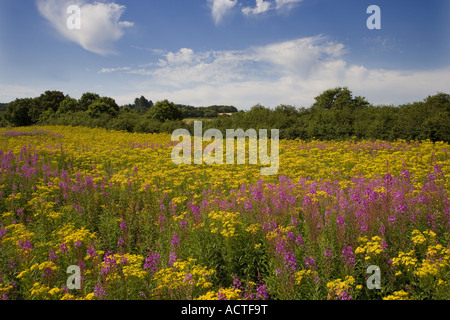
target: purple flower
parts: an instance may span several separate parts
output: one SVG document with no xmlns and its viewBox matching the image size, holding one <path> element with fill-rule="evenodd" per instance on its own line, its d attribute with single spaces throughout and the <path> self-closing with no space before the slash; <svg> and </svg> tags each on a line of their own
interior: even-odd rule
<svg viewBox="0 0 450 320">
<path fill-rule="evenodd" d="M 30 240 L 28 240 L 25 242 L 24 242 L 20 240 L 18 242 L 18 246 L 24 250 L 24 251 L 28 251 L 33 249 L 33 245 L 32 245 Z"/>
<path fill-rule="evenodd" d="M 66 244 L 64 243 L 59 245 L 59 250 L 64 254 L 68 252 L 68 248 Z"/>
<path fill-rule="evenodd" d="M 58 258 L 53 249 L 52 249 L 49 254 L 49 259 L 50 261 L 54 261 L 58 259 L 56 258 Z"/>
<path fill-rule="evenodd" d="M 169 266 L 172 266 L 177 260 L 177 256 L 175 252 L 173 251 L 171 251 L 169 255 Z"/>
<path fill-rule="evenodd" d="M 54 272 L 50 267 L 49 269 L 48 267 L 44 269 L 43 275 L 42 275 L 44 279 L 51 277 L 54 273 Z"/>
<path fill-rule="evenodd" d="M 193 275 L 190 273 L 189 273 L 185 275 L 183 282 L 188 282 L 188 283 L 192 281 L 193 279 Z"/>
<path fill-rule="evenodd" d="M 307 268 L 311 268 L 311 269 L 316 267 L 316 263 L 314 259 L 311 257 L 306 257 L 305 260 L 305 267 Z"/>
<path fill-rule="evenodd" d="M 354 266 L 355 264 L 355 260 L 354 253 L 351 246 L 346 246 L 348 247 L 344 247 L 342 251 L 341 258 L 346 265 L 349 266 Z"/>
<path fill-rule="evenodd" d="M 180 240 L 179 239 L 178 235 L 176 234 L 174 234 L 173 238 L 172 236 L 171 245 L 174 247 L 179 247 Z"/>
<path fill-rule="evenodd" d="M 340 215 L 338 215 L 336 221 L 337 219 L 337 224 L 338 226 L 342 226 L 345 227 L 346 225 L 345 220 L 344 222 L 344 217 Z"/>
<path fill-rule="evenodd" d="M 82 242 L 80 241 L 76 241 L 74 244 L 74 246 L 78 248 L 82 246 Z"/>
<path fill-rule="evenodd" d="M 233 289 L 238 290 L 242 290 L 242 285 L 238 277 L 236 276 L 233 280 Z"/>
<path fill-rule="evenodd" d="M 297 265 L 295 255 L 293 252 L 287 251 L 286 250 L 284 260 L 285 268 L 288 269 L 295 271 L 297 270 Z"/>
<path fill-rule="evenodd" d="M 87 254 L 92 257 L 97 256 L 97 254 L 93 245 L 91 245 L 87 250 Z"/>
<path fill-rule="evenodd" d="M 123 237 L 119 238 L 118 242 L 118 246 L 121 247 L 124 243 L 125 242 L 123 238 L 121 238 Z"/>
<path fill-rule="evenodd" d="M 352 300 L 352 296 L 345 291 L 338 293 L 338 299 L 341 300 Z"/>
<path fill-rule="evenodd" d="M 200 214 L 200 212 L 199 207 L 193 204 L 189 203 L 188 204 L 189 207 L 190 205 L 191 211 L 194 215 L 198 214 L 196 215 Z"/>
<path fill-rule="evenodd" d="M 123 231 L 127 230 L 127 225 L 123 220 L 120 224 L 120 229 Z"/>
<path fill-rule="evenodd" d="M 109 273 L 111 270 L 112 269 L 108 266 L 105 267 L 104 266 L 100 272 L 101 275 L 104 276 L 108 274 L 109 274 Z"/>
<path fill-rule="evenodd" d="M 298 235 L 297 237 L 296 235 L 295 242 L 298 246 L 302 246 L 304 243 L 304 241 L 301 235 Z"/>
<path fill-rule="evenodd" d="M 389 223 L 392 223 L 390 224 L 395 225 L 396 221 L 396 218 L 392 216 L 389 216 L 388 219 Z"/>
<path fill-rule="evenodd" d="M 257 291 L 256 298 L 258 300 L 265 300 L 269 298 L 269 297 L 266 286 L 265 285 L 261 285 L 257 287 Z"/>
<path fill-rule="evenodd" d="M 325 249 L 324 253 L 324 257 L 325 256 L 327 260 L 332 260 L 333 258 L 333 254 L 332 250 Z"/>
<path fill-rule="evenodd" d="M 0 228 L 0 240 L 8 231 L 6 228 Z"/>
<path fill-rule="evenodd" d="M 220 292 L 218 294 L 218 300 L 227 300 L 226 295 Z"/>
<path fill-rule="evenodd" d="M 180 221 L 180 228 L 185 229 L 189 228 L 188 227 L 188 223 L 187 221 L 183 219 L 183 220 Z"/>
<path fill-rule="evenodd" d="M 145 259 L 144 268 L 144 270 L 148 271 L 153 274 L 154 273 L 157 271 L 157 267 L 160 260 L 161 259 L 159 254 L 156 252 L 151 252 L 149 256 Z"/>
<path fill-rule="evenodd" d="M 405 178 L 409 183 L 410 180 L 410 174 L 408 170 L 406 169 L 402 169 L 401 172 L 401 176 Z"/>
<path fill-rule="evenodd" d="M 117 268 L 116 259 L 112 253 L 108 252 L 104 255 L 104 257 L 103 258 L 105 266 L 106 266 L 104 271 L 105 273 L 109 273 L 111 270 L 111 268 L 109 267 Z"/>
<path fill-rule="evenodd" d="M 289 231 L 286 233 L 286 239 L 289 240 L 295 240 L 295 237 L 293 232 Z"/>
<path fill-rule="evenodd" d="M 244 203 L 244 206 L 245 210 L 249 210 L 247 211 L 253 210 L 253 207 L 250 201 L 246 200 Z"/>
<path fill-rule="evenodd" d="M 105 290 L 99 285 L 95 285 L 94 290 L 94 296 L 98 297 L 103 296 L 105 296 L 107 294 Z"/>
</svg>

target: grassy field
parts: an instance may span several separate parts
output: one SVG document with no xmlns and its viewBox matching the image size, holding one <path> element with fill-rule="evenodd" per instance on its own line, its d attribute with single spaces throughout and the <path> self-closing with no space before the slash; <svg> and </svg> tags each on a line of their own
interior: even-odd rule
<svg viewBox="0 0 450 320">
<path fill-rule="evenodd" d="M 137 134 L 88 128 L 54 127 L 0 128 L 0 298 L 11 299 L 341 299 L 450 299 L 450 216 L 449 191 L 450 157 L 448 144 L 412 141 L 280 141 L 280 168 L 276 176 L 260 176 L 260 165 L 174 165 L 170 156 L 173 145 L 168 134 Z M 69 266 L 78 266 L 81 278 L 80 287 L 68 288 Z"/>
</svg>

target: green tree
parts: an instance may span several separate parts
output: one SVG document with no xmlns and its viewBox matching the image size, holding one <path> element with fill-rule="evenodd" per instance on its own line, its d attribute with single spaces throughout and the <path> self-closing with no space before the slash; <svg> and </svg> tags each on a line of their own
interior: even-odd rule
<svg viewBox="0 0 450 320">
<path fill-rule="evenodd" d="M 102 115 L 105 114 L 109 115 L 113 117 L 117 115 L 117 111 L 111 106 L 107 103 L 102 101 L 96 101 L 89 106 L 87 112 L 91 118 L 98 118 Z"/>
<path fill-rule="evenodd" d="M 118 116 L 109 123 L 108 128 L 109 129 L 133 132 L 141 117 L 139 113 L 133 110 L 130 110 L 127 106 L 120 111 L 120 112 Z"/>
<path fill-rule="evenodd" d="M 97 102 L 102 102 L 108 105 L 114 112 L 109 114 L 116 116 L 114 115 L 117 115 L 120 109 L 116 102 L 113 98 L 107 97 L 102 97 L 98 99 Z"/>
<path fill-rule="evenodd" d="M 35 104 L 36 104 L 36 100 L 32 98 L 25 98 L 21 99 L 18 99 L 8 104 L 6 114 L 6 119 L 15 126 L 27 126 L 33 124 L 33 122 L 29 114 L 30 107 L 36 109 Z"/>
<path fill-rule="evenodd" d="M 57 91 L 47 91 L 39 97 L 38 100 L 40 104 L 42 111 L 52 109 L 53 111 L 57 111 L 60 106 L 61 103 L 66 97 L 63 92 Z"/>
<path fill-rule="evenodd" d="M 155 105 L 150 108 L 146 114 L 147 117 L 150 118 L 155 119 L 161 122 L 168 120 L 183 120 L 183 114 L 179 107 L 175 104 L 173 102 L 169 102 L 167 99 L 163 101 L 158 101 Z"/>
<path fill-rule="evenodd" d="M 82 95 L 78 102 L 79 102 L 79 104 L 80 110 L 85 111 L 87 111 L 90 105 L 97 101 L 100 97 L 98 94 L 94 93 L 87 92 Z"/>
<path fill-rule="evenodd" d="M 74 112 L 81 111 L 80 108 L 80 106 L 77 99 L 71 98 L 70 96 L 66 96 L 65 98 L 60 104 L 58 111 L 60 113 Z"/>
<path fill-rule="evenodd" d="M 352 92 L 346 87 L 339 87 L 334 89 L 329 89 L 325 91 L 321 94 L 315 98 L 315 102 L 312 106 L 313 109 L 319 109 L 326 110 L 337 109 L 341 110 L 345 108 L 349 108 L 354 111 L 355 109 L 369 106 L 369 104 L 364 98 L 359 96 L 355 97 L 352 96 Z"/>
<path fill-rule="evenodd" d="M 148 100 L 143 96 L 139 97 L 141 98 L 136 98 L 134 102 L 134 110 L 142 114 L 144 114 L 153 106 L 153 102 Z"/>
<path fill-rule="evenodd" d="M 34 124 L 38 122 L 40 118 L 42 113 L 48 111 L 55 112 L 59 107 L 61 102 L 65 99 L 65 95 L 59 91 L 46 91 L 45 93 L 34 99 L 33 103 L 29 104 L 28 114 L 30 118 L 32 123 Z"/>
</svg>

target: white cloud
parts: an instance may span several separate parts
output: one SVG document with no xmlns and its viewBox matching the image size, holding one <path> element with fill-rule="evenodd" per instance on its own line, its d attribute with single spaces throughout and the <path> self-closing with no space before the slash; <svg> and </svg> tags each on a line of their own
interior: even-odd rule
<svg viewBox="0 0 450 320">
<path fill-rule="evenodd" d="M 276 4 L 276 8 L 278 9 L 287 8 L 291 8 L 296 4 L 301 2 L 304 0 L 275 0 Z"/>
<path fill-rule="evenodd" d="M 290 10 L 297 4 L 304 0 L 255 0 L 255 7 L 247 6 L 243 7 L 241 10 L 244 15 L 248 16 L 261 14 L 265 12 L 271 11 Z"/>
<path fill-rule="evenodd" d="M 376 69 L 369 69 L 364 66 L 349 63 L 346 58 L 347 48 L 341 43 L 329 41 L 323 35 L 292 40 L 239 50 L 207 51 L 197 52 L 185 47 L 176 52 L 165 52 L 157 63 L 151 63 L 139 69 L 124 70 L 123 72 L 143 75 L 133 93 L 115 97 L 120 103 L 127 103 L 141 94 L 154 100 L 169 99 L 178 103 L 197 105 L 232 104 L 239 108 L 249 108 L 258 102 L 271 108 L 281 104 L 309 107 L 313 102 L 315 97 L 325 90 L 340 86 L 347 86 L 356 95 L 365 96 L 372 104 L 397 104 L 418 101 L 438 91 L 447 92 L 450 85 L 450 68 L 424 71 L 411 71 Z"/>
<path fill-rule="evenodd" d="M 298 39 L 241 50 L 232 50 L 195 52 L 191 49 L 183 48 L 176 52 L 165 53 L 157 64 L 150 64 L 148 69 L 129 70 L 129 73 L 135 73 L 151 75 L 161 83 L 171 86 L 181 86 L 197 84 L 205 82 L 217 84 L 233 81 L 243 81 L 251 79 L 263 80 L 272 79 L 284 75 L 294 75 L 306 78 L 312 71 L 317 72 L 326 61 L 336 59 L 345 54 L 347 49 L 341 44 L 328 41 L 322 36 L 311 37 Z"/>
<path fill-rule="evenodd" d="M 231 10 L 237 3 L 237 0 L 208 0 L 209 7 L 211 8 L 211 12 L 214 20 L 217 25 L 221 22 L 225 15 L 227 15 Z"/>
<path fill-rule="evenodd" d="M 307 79 L 293 76 L 284 76 L 272 81 L 252 79 L 244 81 L 230 81 L 217 84 L 205 82 L 192 86 L 157 86 L 156 81 L 143 82 L 139 90 L 136 86 L 129 92 L 124 95 L 117 96 L 117 92 L 109 93 L 120 103 L 126 104 L 142 94 L 154 101 L 166 99 L 180 103 L 201 106 L 216 104 L 233 105 L 241 109 L 247 109 L 258 103 L 268 107 L 274 107 L 280 104 L 288 104 L 300 107 L 309 107 L 314 102 L 314 98 L 322 92 L 328 89 L 347 85 L 354 95 L 365 96 L 370 103 L 377 104 L 397 105 L 410 102 L 420 101 L 429 95 L 435 94 L 439 91 L 448 93 L 450 68 L 438 70 L 421 71 L 406 73 L 399 70 L 368 70 L 360 66 L 346 66 L 345 62 L 340 61 L 336 63 L 330 63 L 321 70 L 324 77 L 315 76 Z"/>
<path fill-rule="evenodd" d="M 256 0 L 256 5 L 254 8 L 248 7 L 246 7 L 242 8 L 242 12 L 246 15 L 254 14 L 258 14 L 263 13 L 267 11 L 271 8 L 271 3 L 268 1 L 260 0 Z"/>
<path fill-rule="evenodd" d="M 103 68 L 98 72 L 101 73 L 110 73 L 122 71 L 127 71 L 131 70 L 131 67 L 118 67 L 116 68 Z"/>
<path fill-rule="evenodd" d="M 314 36 L 254 47 L 250 47 L 242 50 L 202 51 L 198 52 L 188 48 L 183 48 L 176 52 L 161 52 L 159 61 L 135 68 L 116 70 L 128 74 L 138 74 L 143 76 L 133 84 L 132 92 L 117 97 L 115 92 L 110 93 L 121 103 L 128 103 L 137 96 L 143 94 L 154 101 L 167 99 L 180 103 L 201 106 L 216 104 L 232 104 L 239 108 L 248 108 L 257 103 L 270 107 L 285 104 L 308 107 L 314 102 L 314 97 L 325 90 L 340 86 L 347 86 L 356 95 L 365 96 L 369 102 L 376 104 L 398 104 L 422 100 L 428 95 L 434 94 L 438 91 L 447 92 L 450 85 L 450 68 L 445 69 L 422 71 L 412 70 L 408 71 L 379 69 L 370 69 L 365 66 L 350 63 L 346 57 L 348 50 L 342 43 L 330 41 L 324 36 Z"/>
<path fill-rule="evenodd" d="M 101 55 L 114 54 L 113 43 L 120 39 L 124 34 L 124 29 L 134 26 L 132 22 L 124 21 L 119 21 L 121 16 L 127 7 L 114 3 L 105 3 L 101 2 L 87 3 L 83 0 L 37 0 L 37 6 L 41 15 L 48 20 L 55 29 L 65 38 L 73 42 L 77 43 L 86 50 Z M 67 19 L 71 16 L 67 14 L 67 8 L 71 5 L 79 5 L 81 14 L 81 28 L 72 30 L 67 27 Z"/>
</svg>

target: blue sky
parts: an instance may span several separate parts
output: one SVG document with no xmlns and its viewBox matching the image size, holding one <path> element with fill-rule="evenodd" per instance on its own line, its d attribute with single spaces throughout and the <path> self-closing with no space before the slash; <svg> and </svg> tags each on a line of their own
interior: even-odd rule
<svg viewBox="0 0 450 320">
<path fill-rule="evenodd" d="M 127 0 L 105 1 L 75 0 L 0 0 L 0 102 L 8 102 L 17 97 L 34 97 L 47 90 L 59 90 L 77 99 L 85 92 L 94 92 L 115 98 L 119 104 L 131 103 L 135 98 L 142 95 L 154 101 L 168 99 L 177 103 L 204 106 L 215 104 L 231 104 L 241 109 L 247 109 L 258 103 L 270 107 L 285 104 L 308 107 L 322 91 L 339 86 L 348 86 L 354 94 L 363 96 L 375 104 L 398 104 L 420 100 L 439 91 L 450 93 L 450 1 L 446 0 L 341 0 Z M 74 4 L 81 9 L 81 30 L 69 30 L 66 25 L 67 7 Z M 369 30 L 365 24 L 370 15 L 366 11 L 370 5 L 378 5 L 381 10 L 381 29 Z"/>
</svg>

